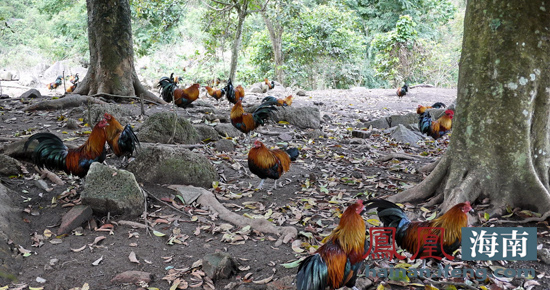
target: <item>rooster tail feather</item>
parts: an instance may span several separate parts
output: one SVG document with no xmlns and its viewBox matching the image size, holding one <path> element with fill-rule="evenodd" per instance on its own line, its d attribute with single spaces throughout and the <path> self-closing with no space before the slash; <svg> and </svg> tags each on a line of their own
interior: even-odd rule
<svg viewBox="0 0 550 290">
<path fill-rule="evenodd" d="M 167 102 L 171 102 L 173 98 L 173 92 L 177 87 L 172 77 L 173 73 L 170 78 L 166 77 L 162 77 L 159 81 L 157 85 L 157 87 L 159 87 L 162 98 Z"/>
<path fill-rule="evenodd" d="M 67 170 L 65 160 L 68 152 L 68 148 L 64 145 L 61 139 L 55 135 L 51 133 L 36 133 L 27 140 L 24 145 L 24 151 L 26 151 L 30 143 L 36 140 L 40 143 L 35 147 L 32 158 L 34 163 L 40 168 L 58 169 Z"/>
<path fill-rule="evenodd" d="M 305 290 L 324 289 L 329 285 L 327 284 L 328 278 L 328 270 L 327 265 L 319 254 L 315 254 L 308 257 L 301 262 L 298 271 L 296 278 L 297 280 L 296 287 L 297 285 L 297 290 Z"/>
<path fill-rule="evenodd" d="M 275 97 L 271 96 L 269 96 L 265 97 L 262 101 L 262 103 L 267 102 L 275 102 L 276 104 L 277 100 Z"/>
<path fill-rule="evenodd" d="M 440 102 L 437 102 L 435 103 L 430 107 L 435 108 L 446 108 L 446 105 L 444 103 Z"/>
<path fill-rule="evenodd" d="M 423 113 L 418 116 L 419 120 L 418 126 L 421 133 L 425 133 L 430 134 L 431 129 L 430 131 L 432 120 L 430 115 L 427 111 Z"/>
<path fill-rule="evenodd" d="M 119 145 L 123 151 L 133 153 L 133 152 L 136 148 L 136 144 L 141 148 L 140 142 L 139 141 L 132 128 L 128 123 L 124 128 L 124 129 L 121 133 L 119 140 Z"/>
<path fill-rule="evenodd" d="M 260 104 L 260 105 L 253 113 L 254 122 L 257 124 L 263 125 L 268 117 L 270 112 L 278 110 L 277 109 L 277 108 L 273 106 L 272 102 L 267 102 Z"/>
<path fill-rule="evenodd" d="M 285 150 L 289 156 L 291 161 L 295 161 L 299 155 L 299 150 L 296 148 L 289 148 Z"/>
</svg>

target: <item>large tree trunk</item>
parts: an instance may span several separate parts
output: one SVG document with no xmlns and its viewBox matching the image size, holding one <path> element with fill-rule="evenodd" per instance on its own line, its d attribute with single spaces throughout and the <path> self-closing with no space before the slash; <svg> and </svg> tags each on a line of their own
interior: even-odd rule
<svg viewBox="0 0 550 290">
<path fill-rule="evenodd" d="M 92 95 L 100 93 L 128 96 L 142 96 L 146 99 L 161 103 L 165 103 L 162 99 L 158 98 L 142 86 L 135 71 L 131 24 L 131 13 L 128 0 L 87 0 L 88 26 L 88 32 L 90 56 L 90 67 L 87 74 L 74 92 L 83 95 Z"/>
<path fill-rule="evenodd" d="M 284 59 L 282 51 L 282 36 L 284 29 L 280 26 L 275 27 L 267 16 L 265 12 L 262 12 L 262 16 L 263 18 L 269 33 L 271 42 L 272 44 L 272 48 L 274 56 L 275 68 L 274 66 L 275 77 L 278 82 L 282 84 L 284 83 L 284 72 L 282 68 L 284 63 Z"/>
<path fill-rule="evenodd" d="M 478 1 L 470 0 L 467 5 L 463 45 L 459 77 L 457 103 L 450 148 L 431 174 L 420 184 L 391 198 L 399 201 L 426 198 L 436 193 L 435 202 L 445 199 L 442 207 L 446 209 L 459 202 L 488 196 L 494 206 L 493 213 L 501 213 L 505 206 L 519 207 L 545 212 L 550 210 L 549 171 L 550 146 L 549 142 L 550 84 L 550 34 L 548 27 L 550 11 L 542 0 L 529 0 L 515 1 L 512 6 L 509 1 Z"/>
<path fill-rule="evenodd" d="M 230 72 L 229 77 L 234 83 L 236 72 L 238 62 L 238 58 L 242 36 L 242 32 L 245 19 L 248 13 L 247 11 L 248 7 L 248 1 L 244 1 L 241 7 L 239 4 L 236 8 L 238 13 L 238 21 L 235 34 L 235 38 L 233 43 L 230 67 Z"/>
</svg>

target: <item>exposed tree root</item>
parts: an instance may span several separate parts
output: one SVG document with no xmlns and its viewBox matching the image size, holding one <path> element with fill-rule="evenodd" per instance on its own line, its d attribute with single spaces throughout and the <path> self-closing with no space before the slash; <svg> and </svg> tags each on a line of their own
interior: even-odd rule
<svg viewBox="0 0 550 290">
<path fill-rule="evenodd" d="M 418 169 L 418 171 L 424 174 L 427 174 L 433 171 L 439 163 L 440 159 L 437 159 L 437 160 L 433 162 L 423 166 Z"/>
<path fill-rule="evenodd" d="M 89 96 L 85 96 L 72 94 L 62 98 L 43 101 L 37 103 L 26 107 L 23 111 L 44 110 L 58 110 L 81 106 L 89 102 L 96 104 L 107 104 L 102 101 Z"/>
<path fill-rule="evenodd" d="M 296 228 L 291 226 L 279 227 L 265 219 L 259 218 L 251 219 L 235 213 L 224 207 L 217 199 L 213 193 L 205 189 L 191 186 L 173 185 L 169 188 L 185 191 L 187 190 L 200 191 L 201 194 L 196 201 L 204 207 L 208 207 L 212 211 L 217 213 L 220 218 L 240 227 L 243 227 L 248 225 L 252 228 L 260 232 L 270 234 L 278 235 L 279 239 L 275 244 L 275 246 L 279 246 L 283 243 L 287 243 L 297 237 L 298 232 Z"/>
<path fill-rule="evenodd" d="M 519 224 L 523 224 L 533 222 L 542 222 L 549 218 L 550 216 L 550 211 L 547 211 L 549 212 L 545 212 L 541 217 L 534 217 L 528 218 L 521 220 L 498 220 L 499 225 L 500 224 L 504 223 Z"/>
<path fill-rule="evenodd" d="M 132 96 L 126 96 L 111 94 L 103 93 L 100 93 L 92 95 L 89 97 L 99 98 L 103 97 L 103 98 L 115 100 L 118 98 L 123 99 L 129 99 L 142 100 L 138 97 Z M 162 104 L 166 104 L 167 103 L 163 100 L 159 98 L 151 100 L 150 98 L 146 99 L 143 99 L 144 102 L 152 103 L 158 105 Z"/>
<path fill-rule="evenodd" d="M 424 158 L 417 156 L 410 155 L 402 153 L 391 153 L 384 156 L 382 156 L 374 160 L 374 161 L 379 162 L 384 162 L 393 159 L 415 160 L 423 159 L 425 159 Z"/>
<path fill-rule="evenodd" d="M 397 194 L 387 199 L 393 202 L 400 202 L 416 200 L 422 199 L 426 199 L 434 195 L 436 190 L 447 175 L 451 160 L 452 159 L 445 154 L 440 160 L 438 164 L 431 174 L 424 180 L 420 183 L 415 186 Z"/>
</svg>

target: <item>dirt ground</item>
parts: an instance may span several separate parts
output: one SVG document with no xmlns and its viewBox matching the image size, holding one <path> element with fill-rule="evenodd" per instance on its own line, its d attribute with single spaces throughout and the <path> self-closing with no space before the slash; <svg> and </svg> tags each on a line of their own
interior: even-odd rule
<svg viewBox="0 0 550 290">
<path fill-rule="evenodd" d="M 215 151 L 211 143 L 193 150 L 207 155 L 218 170 L 221 180 L 213 192 L 227 208 L 242 215 L 267 218 L 277 225 L 296 227 L 300 233 L 297 240 L 275 247 L 276 236 L 267 235 L 245 228 L 232 227 L 220 218 L 195 205 L 183 206 L 176 197 L 176 192 L 161 184 L 142 184 L 145 189 L 159 198 L 173 203 L 180 212 L 153 199 L 148 200 L 148 219 L 163 236 L 158 236 L 122 223 L 123 217 L 94 216 L 94 220 L 66 236 L 55 237 L 62 215 L 79 202 L 79 193 L 85 181 L 59 174 L 68 183 L 64 186 L 54 186 L 50 193 L 38 187 L 35 180 L 39 178 L 32 164 L 22 161 L 30 173 L 19 176 L 1 177 L 4 184 L 12 190 L 14 203 L 21 208 L 21 217 L 28 225 L 28 242 L 22 245 L 30 254 L 17 254 L 18 280 L 8 288 L 66 289 L 137 289 L 136 285 L 111 283 L 114 276 L 125 271 L 136 270 L 151 273 L 154 279 L 143 287 L 147 289 L 266 289 L 293 289 L 281 287 L 291 283 L 298 268 L 286 268 L 283 264 L 292 263 L 312 252 L 319 243 L 338 223 L 338 215 L 356 198 L 383 197 L 394 194 L 421 181 L 424 176 L 417 171 L 419 167 L 433 161 L 444 152 L 448 144 L 448 135 L 436 143 L 427 137 L 419 148 L 394 142 L 382 131 L 373 133 L 368 139 L 351 138 L 351 131 L 363 122 L 394 114 L 414 112 L 418 104 L 428 105 L 438 101 L 450 105 L 456 98 L 456 90 L 420 87 L 411 89 L 407 96 L 398 99 L 394 90 L 355 88 L 348 90 L 309 91 L 305 96 L 296 96 L 292 106 L 318 106 L 321 112 L 322 126 L 321 131 L 301 130 L 290 125 L 270 122 L 259 130 L 250 140 L 258 138 L 270 146 L 286 144 L 275 132 L 285 132 L 293 136 L 288 145 L 300 148 L 300 157 L 280 180 L 285 186 L 272 191 L 254 191 L 260 178 L 249 174 L 246 161 L 249 146 L 242 137 L 234 139 L 238 149 L 234 152 L 224 153 Z M 65 138 L 77 138 L 67 143 L 80 144 L 88 137 L 81 134 L 86 128 L 71 130 L 65 128 L 66 118 L 83 118 L 80 110 L 22 112 L 28 100 L 0 100 L 2 108 L 0 135 L 8 141 L 42 131 L 57 132 Z M 211 282 L 199 265 L 204 255 L 218 251 L 229 253 L 239 264 L 239 272 L 230 278 Z M 525 286 L 522 278 L 499 283 L 487 280 L 490 289 L 511 289 L 522 284 L 527 289 L 548 289 L 533 283 Z M 550 270 L 546 265 L 537 262 L 517 264 L 513 267 L 536 267 L 538 276 L 535 280 L 542 284 L 549 281 L 546 275 Z M 375 279 L 372 290 L 384 281 L 386 289 L 414 289 L 424 285 Z M 381 162 L 374 160 L 393 151 L 421 157 L 417 160 L 392 160 Z M 409 215 L 426 219 L 435 209 L 421 211 L 411 205 Z M 218 103 L 202 95 L 202 99 L 229 113 L 230 107 L 226 100 Z M 135 104 L 119 104 L 136 110 L 135 126 L 138 136 L 142 118 L 138 118 L 139 110 Z M 245 105 L 259 102 L 265 94 L 246 94 Z M 160 110 L 170 110 L 172 106 L 146 106 L 146 116 Z M 197 124 L 204 121 L 203 114 L 193 113 L 188 117 Z M 105 224 L 115 225 L 111 231 L 93 230 Z M 119 164 L 114 156 L 109 154 L 107 164 Z M 274 181 L 267 180 L 264 188 L 270 189 Z M 132 222 L 143 223 L 139 218 Z"/>
</svg>

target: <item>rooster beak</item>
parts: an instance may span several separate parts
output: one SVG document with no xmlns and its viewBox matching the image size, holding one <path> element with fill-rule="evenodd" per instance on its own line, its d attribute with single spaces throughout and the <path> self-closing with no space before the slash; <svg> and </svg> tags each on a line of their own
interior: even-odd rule
<svg viewBox="0 0 550 290">
<path fill-rule="evenodd" d="M 469 213 L 475 213 L 475 211 L 472 207 L 469 211 Z"/>
</svg>

